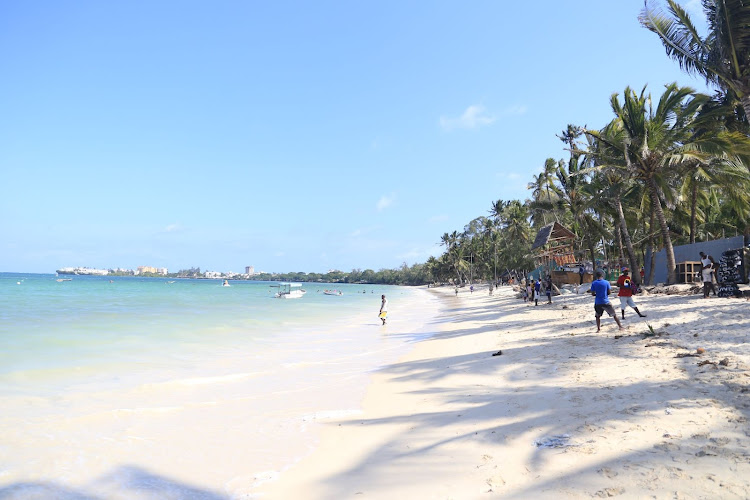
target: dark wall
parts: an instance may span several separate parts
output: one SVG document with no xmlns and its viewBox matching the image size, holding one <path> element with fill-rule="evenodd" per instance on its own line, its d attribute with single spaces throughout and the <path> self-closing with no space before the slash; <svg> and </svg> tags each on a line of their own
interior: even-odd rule
<svg viewBox="0 0 750 500">
<path fill-rule="evenodd" d="M 700 257 L 699 252 L 703 252 L 713 257 L 715 262 L 719 262 L 722 253 L 727 250 L 741 248 L 745 245 L 743 236 L 738 236 L 734 237 L 686 245 L 674 246 L 675 262 L 678 264 L 685 261 L 699 261 Z M 662 250 L 655 255 L 655 271 L 653 284 L 667 282 L 666 251 Z M 647 257 L 646 262 L 646 277 L 649 273 L 649 260 Z"/>
</svg>

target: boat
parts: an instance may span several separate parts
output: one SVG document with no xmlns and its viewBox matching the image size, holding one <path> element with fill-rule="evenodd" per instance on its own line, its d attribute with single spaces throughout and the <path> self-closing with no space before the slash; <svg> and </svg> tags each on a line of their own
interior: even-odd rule
<svg viewBox="0 0 750 500">
<path fill-rule="evenodd" d="M 342 296 L 343 294 L 344 293 L 338 290 L 325 290 L 324 293 L 325 295 Z"/>
<path fill-rule="evenodd" d="M 227 287 L 231 286 L 228 282 L 228 280 L 224 280 L 222 285 L 223 287 Z"/>
<path fill-rule="evenodd" d="M 281 283 L 277 285 L 270 285 L 273 287 L 278 287 L 279 291 L 273 296 L 276 298 L 299 298 L 303 297 L 306 292 L 302 287 L 302 283 Z"/>
<path fill-rule="evenodd" d="M 63 278 L 59 279 L 56 279 L 57 283 L 58 282 L 72 281 L 72 278 Z"/>
</svg>

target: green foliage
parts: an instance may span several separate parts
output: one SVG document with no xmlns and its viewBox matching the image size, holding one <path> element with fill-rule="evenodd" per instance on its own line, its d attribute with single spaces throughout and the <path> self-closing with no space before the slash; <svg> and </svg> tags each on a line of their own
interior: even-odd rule
<svg viewBox="0 0 750 500">
<path fill-rule="evenodd" d="M 362 271 L 355 269 L 348 273 L 340 271 L 332 271 L 323 274 L 298 272 L 282 273 L 264 273 L 252 276 L 248 279 L 256 281 L 279 281 L 302 282 L 349 283 L 401 285 L 424 285 L 436 281 L 431 273 L 432 265 L 428 264 L 416 264 L 409 266 L 405 263 L 398 269 L 383 269 L 376 271 L 369 269 Z"/>
</svg>

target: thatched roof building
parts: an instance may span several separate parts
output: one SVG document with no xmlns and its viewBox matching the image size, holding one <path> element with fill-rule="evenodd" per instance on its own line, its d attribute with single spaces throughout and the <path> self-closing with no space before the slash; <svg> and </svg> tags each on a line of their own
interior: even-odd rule
<svg viewBox="0 0 750 500">
<path fill-rule="evenodd" d="M 574 245 L 576 238 L 575 234 L 557 222 L 554 222 L 540 229 L 532 246 L 532 250 L 535 258 L 540 265 L 544 265 L 549 268 L 553 261 L 558 265 L 563 265 L 576 262 L 574 251 Z"/>
</svg>

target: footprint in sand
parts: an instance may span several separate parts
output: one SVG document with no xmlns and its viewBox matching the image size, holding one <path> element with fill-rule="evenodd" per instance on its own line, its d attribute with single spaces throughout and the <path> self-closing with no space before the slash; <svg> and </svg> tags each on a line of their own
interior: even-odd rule
<svg viewBox="0 0 750 500">
<path fill-rule="evenodd" d="M 487 485 L 490 487 L 490 491 L 499 491 L 506 483 L 503 477 L 499 474 L 496 474 L 486 480 Z"/>
<path fill-rule="evenodd" d="M 657 444 L 653 447 L 660 450 L 669 452 L 670 451 L 676 451 L 680 450 L 680 446 L 675 443 L 665 442 Z"/>
<path fill-rule="evenodd" d="M 604 467 L 596 471 L 600 474 L 610 479 L 616 477 L 618 474 L 618 472 L 606 467 Z"/>
<path fill-rule="evenodd" d="M 594 496 L 604 498 L 618 496 L 625 493 L 625 489 L 621 487 L 615 488 L 606 488 L 602 490 L 597 491 Z"/>
</svg>

